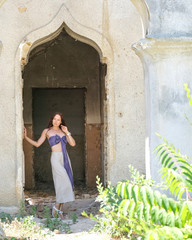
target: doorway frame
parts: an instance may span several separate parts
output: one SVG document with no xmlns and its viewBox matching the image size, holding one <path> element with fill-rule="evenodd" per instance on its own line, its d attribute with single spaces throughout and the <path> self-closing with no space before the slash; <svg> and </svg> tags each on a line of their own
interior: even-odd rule
<svg viewBox="0 0 192 240">
<path fill-rule="evenodd" d="M 39 22 L 39 27 L 30 32 L 26 32 L 19 45 L 15 57 L 15 106 L 16 118 L 15 120 L 16 124 L 15 128 L 17 137 L 16 142 L 16 195 L 18 203 L 24 197 L 23 188 L 25 180 L 24 167 L 23 138 L 23 128 L 24 124 L 23 117 L 23 94 L 22 96 L 23 86 L 22 71 L 28 60 L 29 55 L 32 49 L 41 44 L 51 40 L 57 36 L 62 30 L 64 28 L 70 36 L 93 47 L 98 51 L 100 58 L 100 62 L 107 65 L 107 73 L 105 77 L 105 89 L 106 97 L 104 101 L 104 125 L 103 129 L 104 141 L 103 163 L 104 169 L 104 185 L 112 178 L 111 171 L 113 163 L 115 160 L 115 123 L 114 119 L 115 113 L 115 103 L 113 75 L 114 63 L 114 55 L 112 46 L 110 42 L 103 34 L 103 33 L 82 24 L 77 20 L 63 2 L 53 18 L 50 17 L 50 21 L 43 26 Z"/>
<path fill-rule="evenodd" d="M 86 125 L 86 100 L 87 88 L 85 87 L 50 87 L 31 87 L 32 94 L 31 92 L 32 100 L 32 110 L 33 112 L 34 106 L 34 101 L 33 103 L 34 96 L 33 91 L 34 93 L 34 89 L 43 89 L 45 90 L 50 89 L 54 90 L 59 89 L 71 89 L 69 90 L 78 89 L 83 89 L 84 95 L 83 99 L 84 103 L 84 116 L 83 120 L 84 124 L 84 147 L 83 145 L 84 153 L 84 165 L 85 175 L 85 179 L 84 179 L 87 186 L 87 178 L 86 180 L 87 172 L 87 142 Z M 31 135 L 34 136 L 34 113 L 32 112 L 32 122 Z M 32 177 L 32 181 L 34 184 L 34 186 L 31 188 L 35 187 L 35 183 L 36 183 L 35 178 L 35 170 L 33 166 L 31 166 L 33 169 L 33 175 L 31 172 Z M 34 155 L 33 153 L 32 160 L 32 165 L 34 165 Z M 34 150 L 31 151 L 34 153 Z"/>
</svg>

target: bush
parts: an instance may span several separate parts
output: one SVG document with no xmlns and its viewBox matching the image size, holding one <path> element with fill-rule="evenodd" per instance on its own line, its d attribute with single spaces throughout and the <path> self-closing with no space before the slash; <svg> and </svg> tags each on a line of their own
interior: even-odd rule
<svg viewBox="0 0 192 240">
<path fill-rule="evenodd" d="M 97 186 L 99 193 L 97 200 L 102 204 L 100 209 L 101 215 L 93 216 L 92 213 L 89 217 L 84 211 L 81 215 L 92 218 L 97 222 L 94 229 L 96 231 L 103 232 L 103 231 L 115 237 L 122 237 L 130 239 L 134 239 L 138 238 L 148 240 L 167 239 L 165 240 L 176 239 L 187 239 L 192 236 L 192 230 L 190 226 L 192 225 L 192 202 L 183 200 L 176 201 L 172 198 L 168 198 L 165 194 L 163 194 L 158 191 L 151 188 L 154 183 L 150 180 L 144 180 L 143 175 L 139 175 L 138 171 L 135 169 L 132 173 L 132 181 L 120 181 L 114 188 L 109 184 L 107 188 L 104 188 L 100 182 L 100 178 L 97 178 Z"/>
</svg>

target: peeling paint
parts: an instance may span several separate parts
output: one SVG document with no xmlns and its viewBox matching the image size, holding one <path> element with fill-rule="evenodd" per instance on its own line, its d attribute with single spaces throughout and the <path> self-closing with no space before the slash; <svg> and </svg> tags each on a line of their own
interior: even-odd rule
<svg viewBox="0 0 192 240">
<path fill-rule="evenodd" d="M 20 6 L 18 9 L 20 13 L 26 12 L 27 10 L 27 8 L 23 6 Z"/>
</svg>

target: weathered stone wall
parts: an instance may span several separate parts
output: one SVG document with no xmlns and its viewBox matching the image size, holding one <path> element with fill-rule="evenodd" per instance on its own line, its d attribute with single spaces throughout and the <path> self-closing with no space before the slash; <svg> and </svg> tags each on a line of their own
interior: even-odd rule
<svg viewBox="0 0 192 240">
<path fill-rule="evenodd" d="M 35 0 L 31 1 L 19 0 L 6 0 L 0 8 L 0 41 L 2 44 L 2 49 L 0 52 L 1 79 L 0 88 L 2 93 L 0 97 L 0 130 L 1 134 L 0 147 L 1 154 L 0 159 L 1 166 L 0 183 L 1 192 L 0 197 L 0 206 L 18 206 L 18 202 L 22 198 L 23 194 L 24 171 L 22 137 L 23 132 L 22 99 L 22 85 L 21 68 L 20 63 L 25 64 L 30 50 L 34 47 L 49 39 L 52 39 L 63 22 L 68 26 L 70 35 L 94 47 L 99 53 L 101 62 L 107 64 L 107 73 L 105 80 L 104 125 L 103 127 L 104 137 L 104 144 L 103 149 L 105 157 L 104 161 L 105 181 L 110 180 L 114 185 L 118 180 L 127 178 L 128 174 L 128 165 L 131 163 L 143 172 L 145 171 L 144 154 L 144 143 L 145 133 L 144 126 L 145 122 L 144 113 L 144 87 L 142 67 L 140 61 L 131 49 L 131 44 L 142 37 L 142 30 L 139 17 L 136 10 L 130 1 L 126 0 L 119 1 L 113 0 L 77 0 L 65 0 L 51 1 Z"/>
<path fill-rule="evenodd" d="M 146 130 L 146 157 L 147 175 L 160 182 L 160 175 L 159 171 L 160 165 L 153 151 L 156 146 L 162 141 L 155 135 L 156 132 L 164 137 L 178 149 L 178 148 L 185 154 L 192 156 L 192 148 L 189 146 L 192 140 L 191 127 L 185 118 L 185 114 L 191 119 L 191 109 L 188 102 L 184 88 L 184 83 L 188 82 L 190 86 L 192 70 L 192 38 L 192 6 L 190 0 L 183 1 L 179 0 L 173 1 L 167 0 L 157 1 L 153 0 L 139 1 L 132 0 L 138 9 L 142 17 L 145 31 L 146 29 L 145 38 L 137 42 L 133 47 L 140 58 L 143 64 L 145 74 L 146 104 L 146 115 L 147 119 Z"/>
</svg>

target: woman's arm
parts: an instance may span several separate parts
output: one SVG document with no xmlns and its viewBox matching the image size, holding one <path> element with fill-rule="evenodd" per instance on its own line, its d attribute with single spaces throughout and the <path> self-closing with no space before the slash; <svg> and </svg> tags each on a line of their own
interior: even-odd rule
<svg viewBox="0 0 192 240">
<path fill-rule="evenodd" d="M 27 136 L 27 131 L 25 127 L 24 130 L 24 138 L 31 144 L 36 147 L 39 147 L 46 139 L 46 137 L 47 129 L 44 129 L 42 133 L 40 138 L 36 141 L 35 141 L 31 139 Z"/>
<path fill-rule="evenodd" d="M 67 141 L 71 146 L 75 146 L 76 144 L 76 143 L 72 136 L 71 137 L 71 133 L 69 132 L 67 127 L 62 125 L 61 124 L 61 128 L 64 133 L 65 133 Z"/>
</svg>

